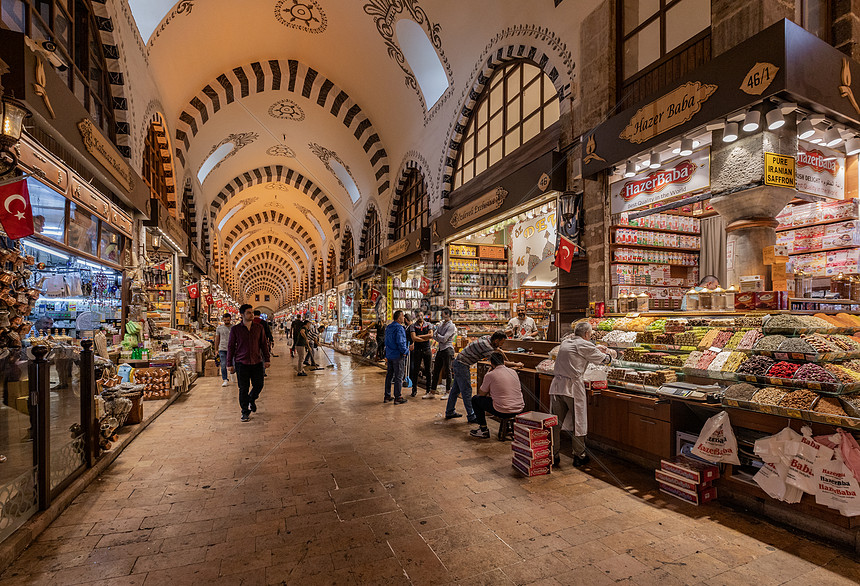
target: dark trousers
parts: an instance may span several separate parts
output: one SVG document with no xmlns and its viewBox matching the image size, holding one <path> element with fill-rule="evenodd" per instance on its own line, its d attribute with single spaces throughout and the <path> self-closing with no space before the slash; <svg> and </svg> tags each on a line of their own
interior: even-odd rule
<svg viewBox="0 0 860 586">
<path fill-rule="evenodd" d="M 315 367 L 318 365 L 315 360 L 314 356 L 317 346 L 313 344 L 309 344 L 304 362 L 305 366 L 309 364 Z"/>
<path fill-rule="evenodd" d="M 446 392 L 450 392 L 452 381 L 452 373 L 451 366 L 454 356 L 454 352 L 453 347 L 437 352 L 434 362 L 432 377 L 430 388 L 435 391 L 439 382 L 440 375 L 444 368 L 446 375 L 445 384 Z"/>
<path fill-rule="evenodd" d="M 259 397 L 264 384 L 265 369 L 263 363 L 249 365 L 236 362 L 235 367 L 239 391 L 239 404 L 243 415 L 250 413 L 249 402 L 256 401 Z"/>
<path fill-rule="evenodd" d="M 493 404 L 492 398 L 489 396 L 476 395 L 472 397 L 472 407 L 478 424 L 482 427 L 486 427 L 486 413 L 488 412 L 499 417 L 510 417 L 512 413 L 503 413 L 496 410 Z"/>
<path fill-rule="evenodd" d="M 392 385 L 394 398 L 399 398 L 401 395 L 401 391 L 405 366 L 406 357 L 405 355 L 398 359 L 387 359 L 387 372 L 385 380 L 385 398 L 392 397 Z"/>
<path fill-rule="evenodd" d="M 425 350 L 414 350 L 411 354 L 411 376 L 413 384 L 413 393 L 418 387 L 418 383 L 419 375 L 423 374 L 425 378 L 425 388 L 429 393 L 431 381 L 431 358 L 432 354 L 429 348 Z"/>
</svg>

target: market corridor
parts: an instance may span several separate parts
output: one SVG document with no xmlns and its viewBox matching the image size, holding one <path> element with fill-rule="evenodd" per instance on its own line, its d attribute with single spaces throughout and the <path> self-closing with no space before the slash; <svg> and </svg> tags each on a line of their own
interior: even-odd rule
<svg viewBox="0 0 860 586">
<path fill-rule="evenodd" d="M 615 478 L 593 466 L 585 473 L 567 466 L 552 476 L 527 480 L 512 473 L 508 443 L 468 437 L 468 424 L 441 420 L 442 402 L 413 399 L 404 405 L 382 404 L 382 371 L 334 354 L 336 365 L 298 379 L 291 369 L 288 351 L 281 343 L 251 423 L 239 422 L 235 385 L 222 389 L 218 379 L 204 379 L 144 431 L 115 462 L 0 578 L 2 584 L 238 584 L 560 584 L 793 584 L 850 584 L 860 582 L 860 564 L 838 551 L 716 504 L 698 509 L 660 495 L 646 472 L 600 457 Z"/>
</svg>

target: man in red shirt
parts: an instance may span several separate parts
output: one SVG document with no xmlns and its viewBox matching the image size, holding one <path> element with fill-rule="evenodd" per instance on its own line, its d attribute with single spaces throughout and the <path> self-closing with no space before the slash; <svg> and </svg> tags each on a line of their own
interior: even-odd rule
<svg viewBox="0 0 860 586">
<path fill-rule="evenodd" d="M 228 344 L 227 358 L 228 372 L 236 373 L 239 390 L 239 402 L 242 414 L 241 421 L 246 422 L 250 420 L 250 412 L 256 412 L 256 402 L 263 388 L 265 371 L 270 365 L 269 345 L 262 325 L 254 322 L 254 313 L 251 305 L 244 304 L 238 309 L 242 317 L 242 322 L 231 329 Z"/>
</svg>

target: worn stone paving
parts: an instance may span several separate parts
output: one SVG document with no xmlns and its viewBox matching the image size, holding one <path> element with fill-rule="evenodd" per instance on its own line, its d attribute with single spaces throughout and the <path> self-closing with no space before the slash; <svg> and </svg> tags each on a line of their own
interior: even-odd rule
<svg viewBox="0 0 860 586">
<path fill-rule="evenodd" d="M 133 442 L 110 468 L 79 497 L 0 578 L 3 586 L 26 584 L 182 585 L 187 584 L 467 584 L 471 586 L 514 584 L 602 584 L 815 585 L 860 583 L 860 564 L 849 554 L 716 504 L 696 508 L 659 494 L 649 473 L 601 456 L 611 475 L 594 465 L 583 471 L 568 466 L 550 476 L 528 480 L 512 472 L 509 443 L 470 438 L 465 420 L 443 421 L 443 402 L 413 399 L 404 405 L 382 404 L 383 373 L 375 367 L 358 366 L 345 356 L 333 356 L 337 365 L 298 379 L 281 345 L 252 421 L 240 423 L 235 384 L 222 389 L 218 379 L 201 379 L 191 395 L 181 398 Z"/>
</svg>

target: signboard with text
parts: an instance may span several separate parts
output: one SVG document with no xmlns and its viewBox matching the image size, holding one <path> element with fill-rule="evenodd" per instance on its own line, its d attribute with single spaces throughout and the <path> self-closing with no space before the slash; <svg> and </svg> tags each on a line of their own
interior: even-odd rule
<svg viewBox="0 0 860 586">
<path fill-rule="evenodd" d="M 799 141 L 796 164 L 796 187 L 798 191 L 809 194 L 834 199 L 842 200 L 845 196 L 845 157 L 843 153 L 820 145 Z"/>
<path fill-rule="evenodd" d="M 659 169 L 645 169 L 634 177 L 617 181 L 611 185 L 611 214 L 617 214 L 650 207 L 660 203 L 668 203 L 683 196 L 710 188 L 710 148 L 705 147 L 686 157 L 679 157 L 666 163 Z"/>
<path fill-rule="evenodd" d="M 795 158 L 791 156 L 766 152 L 764 155 L 765 159 L 764 180 L 765 185 L 775 186 L 789 188 L 795 188 Z"/>
</svg>

